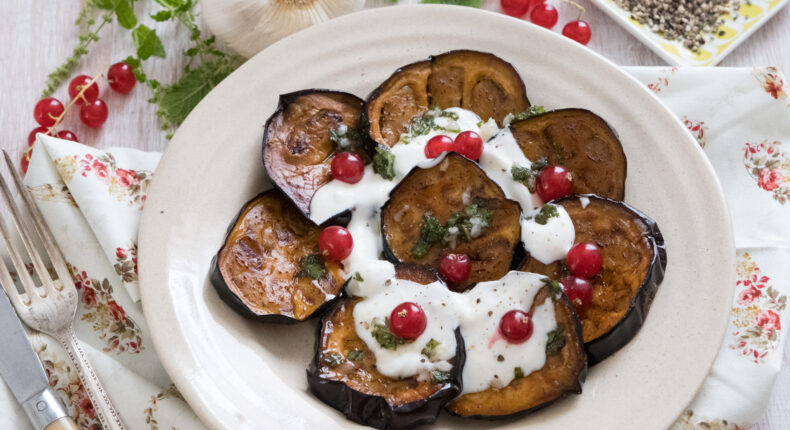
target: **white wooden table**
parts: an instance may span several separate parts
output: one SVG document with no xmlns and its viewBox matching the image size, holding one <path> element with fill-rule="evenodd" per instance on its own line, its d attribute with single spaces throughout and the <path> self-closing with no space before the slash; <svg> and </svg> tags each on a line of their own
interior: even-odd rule
<svg viewBox="0 0 790 430">
<path fill-rule="evenodd" d="M 24 150 L 28 133 L 36 126 L 32 113 L 48 74 L 68 56 L 76 43 L 78 30 L 73 24 L 82 4 L 80 0 L 3 0 L 3 23 L 0 27 L 0 92 L 3 102 L 0 112 L 3 140 L 1 146 L 17 159 Z M 70 111 L 63 128 L 74 131 L 82 143 L 98 147 L 123 146 L 162 151 L 168 144 L 158 126 L 154 107 L 145 101 L 151 95 L 145 86 L 138 85 L 131 94 L 124 96 L 113 93 L 104 82 L 101 86 L 101 96 L 109 106 L 109 120 L 98 130 L 88 129 L 79 122 L 77 110 Z M 720 66 L 758 66 L 777 65 L 790 76 L 790 8 L 785 8 L 724 60 Z M 584 19 L 590 23 L 594 35 L 588 47 L 621 65 L 665 65 L 662 60 L 587 1 L 577 0 L 587 8 Z M 103 73 L 109 65 L 124 58 L 134 51 L 129 32 L 116 25 L 102 30 L 100 41 L 91 47 L 91 52 L 78 66 L 74 75 Z M 171 82 L 182 70 L 181 52 L 188 37 L 185 31 L 170 24 L 155 26 L 164 43 L 169 58 L 150 60 L 144 65 L 148 74 L 164 82 Z M 790 348 L 785 353 L 783 371 L 777 382 L 770 406 L 762 422 L 753 428 L 763 430 L 790 429 Z M 137 16 L 146 16 L 149 10 L 155 10 L 154 2 L 145 0 L 137 3 Z M 574 16 L 571 7 L 556 0 L 548 1 L 559 7 L 561 17 Z M 54 95 L 64 102 L 68 99 L 64 85 Z"/>
</svg>

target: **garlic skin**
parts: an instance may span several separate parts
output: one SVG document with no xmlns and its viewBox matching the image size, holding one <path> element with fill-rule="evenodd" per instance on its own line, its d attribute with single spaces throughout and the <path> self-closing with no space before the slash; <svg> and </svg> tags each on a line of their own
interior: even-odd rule
<svg viewBox="0 0 790 430">
<path fill-rule="evenodd" d="M 203 20 L 210 30 L 222 42 L 244 57 L 249 58 L 271 44 L 293 33 L 332 18 L 362 9 L 366 0 L 200 0 L 200 7 Z"/>
</svg>

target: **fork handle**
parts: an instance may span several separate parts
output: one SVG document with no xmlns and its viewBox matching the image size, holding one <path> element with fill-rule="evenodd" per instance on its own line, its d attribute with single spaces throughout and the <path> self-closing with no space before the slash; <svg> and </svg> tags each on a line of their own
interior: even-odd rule
<svg viewBox="0 0 790 430">
<path fill-rule="evenodd" d="M 100 422 L 105 430 L 125 430 L 124 425 L 120 418 L 107 394 L 104 390 L 99 380 L 87 358 L 77 339 L 72 326 L 69 326 L 55 336 L 67 353 L 72 362 L 93 405 Z"/>
</svg>

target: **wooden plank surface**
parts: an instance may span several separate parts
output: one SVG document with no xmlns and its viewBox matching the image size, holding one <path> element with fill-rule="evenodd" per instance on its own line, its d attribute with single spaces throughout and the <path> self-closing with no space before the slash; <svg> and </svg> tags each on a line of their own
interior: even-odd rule
<svg viewBox="0 0 790 430">
<path fill-rule="evenodd" d="M 69 55 L 80 31 L 72 24 L 83 2 L 76 0 L 3 0 L 3 24 L 0 28 L 0 87 L 4 102 L 0 114 L 0 122 L 3 126 L 2 148 L 8 150 L 17 159 L 24 150 L 28 133 L 35 127 L 32 111 L 46 80 L 46 75 Z M 129 95 L 114 94 L 103 81 L 100 85 L 101 96 L 109 106 L 109 119 L 103 127 L 97 130 L 88 129 L 79 122 L 77 109 L 70 111 L 63 128 L 74 131 L 82 142 L 95 147 L 119 146 L 163 151 L 168 142 L 158 128 L 154 107 L 145 101 L 150 95 L 146 87 L 139 86 Z M 790 8 L 785 8 L 721 62 L 723 67 L 775 65 L 790 74 Z M 587 9 L 584 19 L 590 23 L 594 35 L 588 47 L 621 65 L 665 65 L 661 59 L 587 1 L 579 0 Z M 115 25 L 102 30 L 101 40 L 91 48 L 91 53 L 80 63 L 75 72 L 93 75 L 106 70 L 108 66 L 132 53 L 133 48 L 129 32 Z M 156 27 L 165 44 L 168 58 L 148 61 L 145 65 L 147 74 L 168 83 L 179 75 L 182 66 L 180 53 L 189 38 L 184 29 L 168 23 Z M 762 430 L 790 428 L 790 350 L 785 350 L 783 371 L 778 380 L 770 407 L 762 422 L 754 428 Z M 151 1 L 141 1 L 136 4 L 138 16 L 144 16 L 154 8 Z M 554 0 L 548 0 L 559 7 L 561 17 L 575 16 L 572 7 Z M 67 99 L 65 85 L 54 94 L 63 101 Z M 495 5 L 497 0 L 486 0 L 487 5 Z"/>
</svg>

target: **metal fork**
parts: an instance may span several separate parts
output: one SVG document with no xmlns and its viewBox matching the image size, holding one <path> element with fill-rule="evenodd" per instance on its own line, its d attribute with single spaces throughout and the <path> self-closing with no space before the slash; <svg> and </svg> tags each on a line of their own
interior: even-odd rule
<svg viewBox="0 0 790 430">
<path fill-rule="evenodd" d="M 124 425 L 90 364 L 75 335 L 73 324 L 78 302 L 78 294 L 69 270 L 49 228 L 46 224 L 29 191 L 24 185 L 7 152 L 2 150 L 12 177 L 26 207 L 32 218 L 33 228 L 26 224 L 2 175 L 0 175 L 0 192 L 11 213 L 11 217 L 42 285 L 36 286 L 24 263 L 19 249 L 15 248 L 5 222 L 0 221 L 0 235 L 5 243 L 25 293 L 19 293 L 15 285 L 2 285 L 19 316 L 29 327 L 52 336 L 61 344 L 71 360 L 94 407 L 102 426 L 107 430 L 123 430 Z M 42 244 L 58 277 L 57 281 L 52 279 L 35 244 L 36 239 Z M 0 275 L 5 279 L 10 279 L 10 274 L 4 261 L 0 257 Z"/>
</svg>

